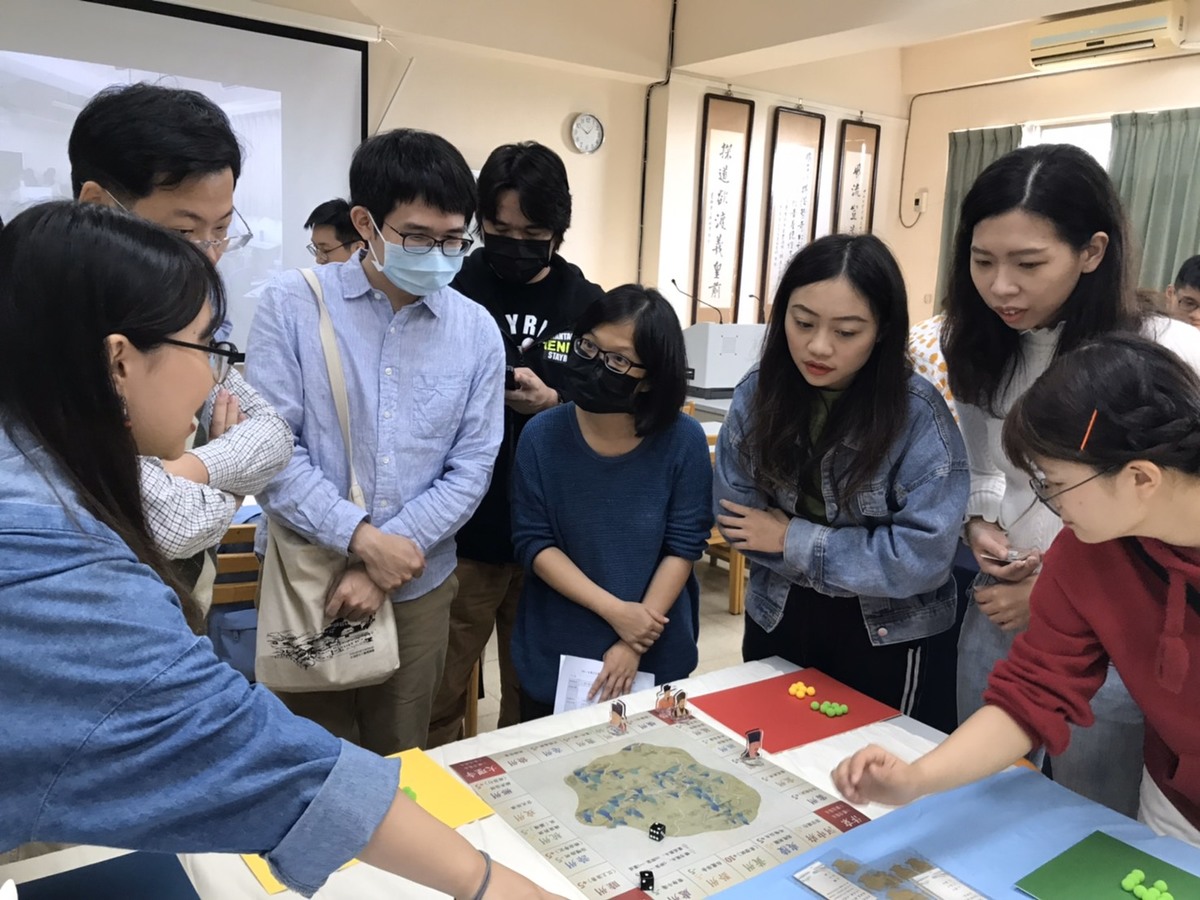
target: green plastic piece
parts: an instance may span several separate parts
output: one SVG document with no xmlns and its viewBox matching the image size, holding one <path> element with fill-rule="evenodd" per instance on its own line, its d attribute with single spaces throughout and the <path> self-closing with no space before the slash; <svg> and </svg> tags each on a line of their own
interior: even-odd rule
<svg viewBox="0 0 1200 900">
<path fill-rule="evenodd" d="M 840 706 L 842 715 L 846 715 L 849 711 L 849 707 L 845 703 Z"/>
<path fill-rule="evenodd" d="M 1134 887 L 1133 894 L 1139 900 L 1145 900 L 1147 892 L 1147 888 L 1143 884 L 1139 884 Z"/>
<path fill-rule="evenodd" d="M 820 708 L 820 704 L 816 701 L 812 701 L 811 705 L 811 709 L 814 710 L 819 710 Z"/>
<path fill-rule="evenodd" d="M 1142 870 L 1134 868 L 1130 873 L 1128 877 L 1132 879 L 1136 885 L 1145 881 L 1145 874 Z"/>
<path fill-rule="evenodd" d="M 1153 887 L 1151 887 L 1145 890 L 1144 900 L 1160 900 L 1161 896 L 1161 891 Z"/>
<path fill-rule="evenodd" d="M 1168 892 L 1163 892 L 1160 896 L 1159 900 L 1175 900 L 1172 894 Z"/>
<path fill-rule="evenodd" d="M 414 789 L 407 786 L 402 788 L 403 793 L 405 793 L 414 803 L 417 799 L 417 795 Z"/>
<path fill-rule="evenodd" d="M 1160 893 L 1168 891 L 1168 886 L 1163 880 L 1159 879 L 1153 883 L 1153 888 L 1157 889 Z"/>
<path fill-rule="evenodd" d="M 836 716 L 837 714 L 834 709 L 830 708 L 825 711 L 826 716 L 831 718 Z"/>
</svg>

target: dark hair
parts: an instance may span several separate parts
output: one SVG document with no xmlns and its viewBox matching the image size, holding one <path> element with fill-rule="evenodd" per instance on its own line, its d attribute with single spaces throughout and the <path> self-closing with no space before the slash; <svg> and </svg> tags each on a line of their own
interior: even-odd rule
<svg viewBox="0 0 1200 900">
<path fill-rule="evenodd" d="M 307 229 L 323 226 L 332 227 L 339 241 L 346 243 L 360 241 L 361 238 L 351 221 L 349 203 L 343 199 L 337 198 L 321 203 L 311 212 L 303 227 Z"/>
<path fill-rule="evenodd" d="M 900 269 L 888 248 L 876 236 L 834 234 L 807 245 L 789 263 L 776 292 L 758 370 L 758 379 L 741 454 L 744 467 L 760 485 L 777 489 L 801 489 L 820 497 L 820 465 L 825 453 L 844 439 L 854 439 L 861 447 L 834 488 L 842 505 L 879 469 L 905 425 L 908 412 L 907 390 L 912 368 L 907 351 L 908 318 L 906 289 Z M 789 350 L 786 329 L 790 295 L 800 287 L 844 277 L 867 302 L 878 324 L 878 343 L 840 401 L 835 405 L 818 440 L 814 444 L 810 424 L 820 393 L 804 379 Z"/>
<path fill-rule="evenodd" d="M 1020 335 L 986 306 L 971 277 L 971 246 L 976 226 L 982 221 L 1018 209 L 1048 220 L 1063 241 L 1080 251 L 1098 231 L 1107 234 L 1109 241 L 1102 260 L 1094 272 L 1082 274 L 1063 306 L 1059 318 L 1064 325 L 1055 354 L 1067 353 L 1087 340 L 1117 329 L 1136 329 L 1141 321 L 1131 282 L 1125 219 L 1119 198 L 1107 173 L 1091 155 L 1076 146 L 1052 144 L 1021 148 L 1005 155 L 984 170 L 964 199 L 954 243 L 942 338 L 951 389 L 956 399 L 996 413 L 997 397 L 1013 378 L 1020 349 Z"/>
<path fill-rule="evenodd" d="M 1038 458 L 1076 462 L 1101 470 L 1115 470 L 1134 460 L 1146 460 L 1164 468 L 1177 469 L 1191 475 L 1200 474 L 1200 377 L 1171 350 L 1135 334 L 1113 334 L 1097 339 L 1056 360 L 1013 407 L 1005 421 L 1002 440 L 1007 457 L 1032 475 Z"/>
<path fill-rule="evenodd" d="M 559 244 L 571 224 L 572 201 L 566 168 L 560 156 L 543 145 L 530 141 L 500 146 L 491 152 L 480 171 L 478 182 L 479 216 L 480 220 L 495 221 L 500 194 L 510 190 L 516 191 L 521 212 L 534 225 L 551 230 Z"/>
<path fill-rule="evenodd" d="M 1200 254 L 1189 258 L 1182 264 L 1174 281 L 1174 287 L 1178 289 L 1189 287 L 1195 289 L 1200 289 Z"/>
<path fill-rule="evenodd" d="M 418 201 L 447 214 L 460 214 L 469 222 L 476 206 L 475 183 L 470 168 L 457 148 L 439 135 L 414 129 L 401 128 L 370 137 L 357 147 L 352 159 L 349 176 L 352 206 L 363 206 L 370 212 L 378 227 L 383 228 L 383 219 L 400 204 Z"/>
<path fill-rule="evenodd" d="M 6 420 L 22 428 L 61 465 L 85 508 L 111 529 L 177 593 L 193 628 L 200 626 L 200 615 L 188 591 L 180 585 L 151 539 L 143 510 L 136 445 L 124 419 L 122 403 L 112 379 L 106 337 L 119 332 L 141 351 L 150 350 L 191 323 L 209 303 L 212 313 L 208 336 L 224 318 L 225 300 L 221 280 L 203 252 L 181 237 L 128 214 L 100 205 L 63 201 L 38 205 L 18 215 L 0 233 L 0 406 Z"/>
<path fill-rule="evenodd" d="M 94 96 L 76 118 L 68 142 L 73 196 L 78 197 L 85 182 L 94 180 L 121 201 L 143 199 L 161 187 L 175 187 L 190 177 L 214 174 L 230 169 L 235 183 L 241 174 L 242 152 L 227 116 L 216 104 L 199 92 L 142 83 L 110 86 Z"/>
<path fill-rule="evenodd" d="M 642 437 L 667 429 L 677 419 L 685 399 L 687 386 L 686 357 L 683 336 L 678 317 L 671 305 L 658 291 L 635 284 L 626 284 L 608 291 L 585 309 L 575 324 L 574 337 L 578 338 L 603 324 L 631 322 L 633 326 L 633 346 L 646 370 L 644 379 L 648 389 L 637 392 L 634 399 L 635 433 Z"/>
</svg>

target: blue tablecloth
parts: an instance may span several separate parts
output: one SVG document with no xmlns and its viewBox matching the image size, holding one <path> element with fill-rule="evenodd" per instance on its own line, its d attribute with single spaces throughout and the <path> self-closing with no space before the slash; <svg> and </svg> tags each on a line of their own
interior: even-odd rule
<svg viewBox="0 0 1200 900">
<path fill-rule="evenodd" d="M 1014 887 L 1015 882 L 1097 830 L 1110 835 L 1189 872 L 1200 875 L 1200 848 L 1155 835 L 1149 828 L 1064 789 L 1039 774 L 1026 770 L 1010 770 L 978 783 L 921 800 L 853 830 L 720 895 L 724 900 L 817 897 L 791 877 L 809 864 L 836 851 L 867 863 L 905 849 L 912 849 L 992 900 L 1028 897 Z"/>
</svg>

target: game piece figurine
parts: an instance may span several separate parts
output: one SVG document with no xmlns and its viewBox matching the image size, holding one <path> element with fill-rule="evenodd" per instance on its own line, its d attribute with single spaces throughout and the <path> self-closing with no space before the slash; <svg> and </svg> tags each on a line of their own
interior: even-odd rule
<svg viewBox="0 0 1200 900">
<path fill-rule="evenodd" d="M 688 719 L 692 716 L 687 706 L 687 695 L 685 691 L 680 690 L 675 693 L 674 705 L 671 711 L 671 718 L 675 720 L 683 720 Z"/>
<path fill-rule="evenodd" d="M 623 735 L 627 733 L 628 729 L 628 725 L 626 715 L 626 707 L 623 700 L 618 699 L 611 702 L 609 730 L 612 734 Z"/>
<path fill-rule="evenodd" d="M 761 749 L 763 736 L 763 730 L 759 728 L 750 730 L 745 733 L 746 741 L 746 747 L 739 759 L 747 765 L 756 766 L 762 765 L 762 759 L 758 756 Z"/>
<path fill-rule="evenodd" d="M 654 876 L 652 871 L 648 870 L 643 870 L 639 872 L 639 888 L 644 891 L 654 891 Z"/>
<path fill-rule="evenodd" d="M 651 840 L 658 841 L 662 841 L 665 837 L 665 824 L 655 822 L 649 827 L 649 836 Z"/>
<path fill-rule="evenodd" d="M 662 711 L 669 711 L 674 705 L 674 692 L 669 684 L 664 684 L 659 687 L 654 709 Z"/>
</svg>

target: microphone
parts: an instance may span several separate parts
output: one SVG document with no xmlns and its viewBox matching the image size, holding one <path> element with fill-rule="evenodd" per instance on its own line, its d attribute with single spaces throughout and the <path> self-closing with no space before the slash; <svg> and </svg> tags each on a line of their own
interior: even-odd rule
<svg viewBox="0 0 1200 900">
<path fill-rule="evenodd" d="M 719 324 L 723 324 L 723 315 L 721 310 L 717 307 L 699 298 L 688 293 L 678 286 L 676 279 L 672 278 L 671 281 L 672 286 L 680 293 L 692 300 L 705 306 L 717 312 Z"/>
</svg>

